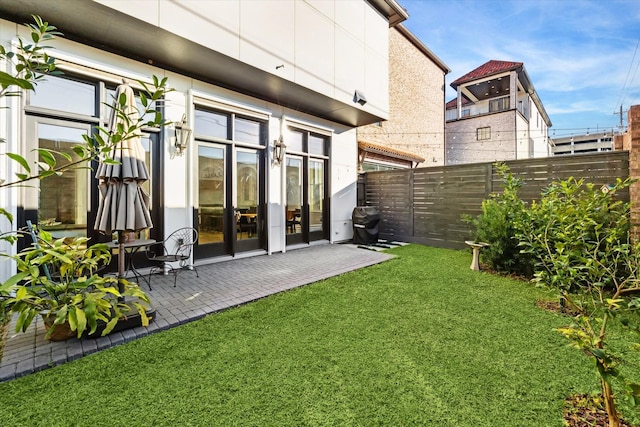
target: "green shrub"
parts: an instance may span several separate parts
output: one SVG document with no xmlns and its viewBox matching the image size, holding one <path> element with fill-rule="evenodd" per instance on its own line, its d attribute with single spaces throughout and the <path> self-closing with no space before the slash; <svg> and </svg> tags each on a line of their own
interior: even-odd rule
<svg viewBox="0 0 640 427">
<path fill-rule="evenodd" d="M 490 198 L 483 201 L 482 206 L 482 214 L 473 219 L 468 216 L 464 219 L 475 227 L 474 238 L 477 241 L 491 244 L 481 252 L 481 260 L 495 271 L 506 273 L 512 273 L 528 277 L 532 277 L 532 261 L 528 254 L 522 253 L 515 238 L 516 231 L 513 225 L 519 222 L 526 208 L 525 202 L 518 198 L 518 191 L 523 185 L 522 180 L 514 176 L 505 164 L 495 164 L 497 171 L 503 182 L 503 193 L 492 194 Z"/>
<path fill-rule="evenodd" d="M 536 270 L 534 281 L 558 289 L 565 304 L 572 317 L 569 325 L 557 330 L 593 360 L 601 381 L 601 387 L 610 427 L 621 426 L 612 389 L 614 380 L 620 384 L 628 401 L 635 405 L 640 404 L 640 384 L 622 375 L 619 367 L 625 360 L 625 355 L 612 347 L 609 330 L 614 323 L 623 330 L 627 328 L 638 329 L 638 314 L 640 305 L 640 244 L 632 244 L 629 237 L 630 203 L 621 201 L 614 195 L 631 184 L 632 180 L 618 180 L 613 187 L 598 188 L 581 180 L 570 179 L 553 184 L 545 191 L 539 203 L 533 203 L 516 224 L 517 236 L 524 251 L 535 259 Z"/>
<path fill-rule="evenodd" d="M 535 281 L 570 292 L 587 287 L 593 283 L 602 281 L 602 286 L 611 289 L 613 279 L 623 277 L 629 273 L 625 260 L 616 255 L 616 250 L 621 245 L 628 244 L 630 204 L 614 197 L 620 190 L 629 186 L 632 182 L 618 180 L 614 186 L 603 191 L 592 184 L 570 178 L 563 181 L 553 183 L 543 192 L 540 202 L 533 202 L 514 223 L 516 237 L 523 252 L 530 255 L 535 264 Z M 588 260 L 595 258 L 607 266 L 611 274 L 604 277 L 595 277 L 588 273 Z"/>
</svg>

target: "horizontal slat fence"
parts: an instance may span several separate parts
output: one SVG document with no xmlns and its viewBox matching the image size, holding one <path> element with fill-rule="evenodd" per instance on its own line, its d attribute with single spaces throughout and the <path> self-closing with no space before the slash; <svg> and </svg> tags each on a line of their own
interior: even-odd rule
<svg viewBox="0 0 640 427">
<path fill-rule="evenodd" d="M 368 172 L 360 176 L 358 186 L 358 205 L 374 206 L 379 210 L 381 219 L 379 230 L 381 239 L 411 242 L 446 248 L 464 248 L 464 241 L 471 237 L 472 227 L 461 219 L 465 213 L 474 217 L 481 213 L 481 203 L 493 192 L 502 192 L 502 183 L 492 163 L 471 164 L 388 171 Z M 598 186 L 615 183 L 617 178 L 626 179 L 629 175 L 629 157 L 626 151 L 606 153 L 599 153 L 513 161 L 505 162 L 514 174 L 525 182 L 519 194 L 522 199 L 528 202 L 539 199 L 542 190 L 553 182 L 573 177 Z M 621 199 L 629 201 L 629 193 L 620 194 Z"/>
</svg>

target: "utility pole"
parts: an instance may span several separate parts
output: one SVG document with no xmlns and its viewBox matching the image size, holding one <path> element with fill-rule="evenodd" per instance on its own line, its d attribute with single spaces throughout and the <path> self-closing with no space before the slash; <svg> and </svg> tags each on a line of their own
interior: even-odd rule
<svg viewBox="0 0 640 427">
<path fill-rule="evenodd" d="M 619 112 L 615 112 L 612 114 L 617 115 L 621 116 L 620 117 L 619 132 L 622 133 L 623 129 L 623 112 L 622 105 L 620 105 L 620 107 Z"/>
</svg>

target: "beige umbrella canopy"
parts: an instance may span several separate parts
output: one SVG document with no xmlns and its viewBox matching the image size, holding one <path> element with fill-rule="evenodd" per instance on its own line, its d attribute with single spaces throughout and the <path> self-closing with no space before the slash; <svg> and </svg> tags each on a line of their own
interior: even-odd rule
<svg viewBox="0 0 640 427">
<path fill-rule="evenodd" d="M 145 162 L 145 154 L 140 141 L 141 137 L 139 129 L 132 133 L 127 130 L 138 123 L 139 116 L 133 89 L 124 81 L 116 90 L 115 99 L 115 108 L 112 109 L 108 128 L 112 135 L 119 132 L 124 136 L 122 140 L 115 144 L 110 157 L 119 164 L 111 164 L 100 161 L 95 177 L 99 180 L 100 199 L 94 229 L 107 235 L 118 231 L 118 239 L 120 246 L 119 254 L 123 254 L 124 232 L 134 232 L 153 227 L 149 210 L 149 196 L 142 187 L 142 183 L 149 179 L 148 172 Z M 119 275 L 124 275 L 124 257 L 119 255 Z M 124 96 L 124 105 L 120 99 Z"/>
</svg>

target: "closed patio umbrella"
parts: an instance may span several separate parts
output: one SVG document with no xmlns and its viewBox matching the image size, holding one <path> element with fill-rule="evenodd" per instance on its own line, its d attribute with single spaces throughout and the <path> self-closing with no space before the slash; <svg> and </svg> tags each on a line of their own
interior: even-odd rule
<svg viewBox="0 0 640 427">
<path fill-rule="evenodd" d="M 123 138 L 114 145 L 111 156 L 119 164 L 111 164 L 100 161 L 96 174 L 99 184 L 99 204 L 94 229 L 105 234 L 118 233 L 119 250 L 118 255 L 118 277 L 124 277 L 125 269 L 124 245 L 126 232 L 134 232 L 153 227 L 149 210 L 149 196 L 142 187 L 142 183 L 149 179 L 148 172 L 145 162 L 145 154 L 140 141 L 142 137 L 138 128 L 133 134 L 127 130 L 138 123 L 139 115 L 133 90 L 125 81 L 116 89 L 115 99 L 116 107 L 112 109 L 108 128 L 112 135 L 117 133 L 119 128 L 123 129 Z M 126 97 L 123 105 L 120 100 L 122 96 Z"/>
</svg>

